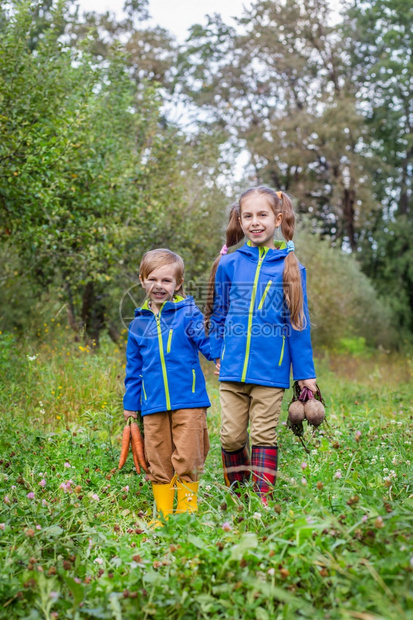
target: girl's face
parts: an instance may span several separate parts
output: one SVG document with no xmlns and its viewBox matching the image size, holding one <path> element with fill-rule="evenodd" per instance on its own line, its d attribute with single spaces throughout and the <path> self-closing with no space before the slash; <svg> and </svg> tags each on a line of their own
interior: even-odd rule
<svg viewBox="0 0 413 620">
<path fill-rule="evenodd" d="M 241 205 L 240 224 L 245 235 L 253 246 L 265 246 L 274 249 L 274 237 L 276 228 L 280 226 L 282 219 L 282 215 L 280 212 L 276 217 L 273 211 L 266 196 L 262 194 L 254 193 L 244 198 Z"/>
<path fill-rule="evenodd" d="M 140 277 L 141 284 L 155 309 L 159 309 L 166 301 L 172 300 L 175 292 L 182 285 L 182 281 L 177 283 L 176 274 L 176 266 L 172 264 L 170 265 L 165 265 L 156 269 L 149 273 L 145 279 Z"/>
</svg>

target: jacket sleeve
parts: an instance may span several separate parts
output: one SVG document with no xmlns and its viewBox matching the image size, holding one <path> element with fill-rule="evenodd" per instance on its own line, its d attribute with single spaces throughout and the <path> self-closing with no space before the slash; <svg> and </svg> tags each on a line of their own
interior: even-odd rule
<svg viewBox="0 0 413 620">
<path fill-rule="evenodd" d="M 299 331 L 292 328 L 289 312 L 287 322 L 289 335 L 288 339 L 293 373 L 293 381 L 315 378 L 316 376 L 314 365 L 310 329 L 310 320 L 308 308 L 306 288 L 306 273 L 305 268 L 301 268 L 301 274 L 303 293 L 303 301 L 305 321 L 303 330 Z"/>
<path fill-rule="evenodd" d="M 132 411 L 140 411 L 141 407 L 141 394 L 142 382 L 141 375 L 143 362 L 136 337 L 131 329 L 132 323 L 129 329 L 129 331 L 126 355 L 127 362 L 126 365 L 126 371 L 125 384 L 126 392 L 123 399 L 123 403 L 124 409 Z"/>
<path fill-rule="evenodd" d="M 225 325 L 226 318 L 229 310 L 229 304 L 230 280 L 226 271 L 223 260 L 221 259 L 216 273 L 213 311 L 210 320 L 210 331 L 209 335 L 211 344 L 211 354 L 214 360 L 221 357 L 223 345 Z"/>
<path fill-rule="evenodd" d="M 187 328 L 188 335 L 199 351 L 205 356 L 208 361 L 214 361 L 211 355 L 210 342 L 209 337 L 205 334 L 204 317 L 199 308 L 195 307 L 193 314 L 191 316 L 190 322 Z"/>
</svg>

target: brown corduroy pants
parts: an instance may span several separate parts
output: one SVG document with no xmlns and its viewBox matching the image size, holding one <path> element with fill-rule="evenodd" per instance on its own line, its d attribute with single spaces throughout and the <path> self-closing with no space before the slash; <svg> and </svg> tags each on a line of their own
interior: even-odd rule
<svg viewBox="0 0 413 620">
<path fill-rule="evenodd" d="M 145 440 L 145 452 L 149 467 L 148 480 L 157 484 L 168 484 L 176 474 L 182 481 L 197 481 L 204 468 L 205 461 L 209 450 L 209 440 L 207 428 L 205 408 L 195 408 L 191 409 L 181 409 L 145 415 L 143 419 Z"/>
</svg>

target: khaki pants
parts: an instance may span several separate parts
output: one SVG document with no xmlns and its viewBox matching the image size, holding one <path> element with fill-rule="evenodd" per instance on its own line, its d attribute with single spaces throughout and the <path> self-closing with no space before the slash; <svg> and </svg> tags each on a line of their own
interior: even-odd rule
<svg viewBox="0 0 413 620">
<path fill-rule="evenodd" d="M 280 414 L 284 389 L 237 382 L 220 382 L 220 399 L 222 415 L 221 440 L 222 448 L 228 452 L 234 452 L 244 447 L 248 439 L 248 425 L 250 421 L 250 442 L 252 446 L 275 446 L 277 442 L 277 435 L 276 430 Z"/>
<path fill-rule="evenodd" d="M 157 484 L 166 484 L 170 482 L 176 473 L 181 480 L 189 482 L 198 480 L 199 474 L 203 472 L 205 462 L 209 449 L 209 440 L 206 421 L 206 408 L 194 408 L 192 409 L 181 409 L 145 415 L 143 419 L 145 440 L 145 452 L 149 467 L 149 480 Z"/>
</svg>

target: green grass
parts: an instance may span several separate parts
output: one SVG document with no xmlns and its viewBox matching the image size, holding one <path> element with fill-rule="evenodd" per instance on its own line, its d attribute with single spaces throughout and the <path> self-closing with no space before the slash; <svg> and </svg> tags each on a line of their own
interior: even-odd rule
<svg viewBox="0 0 413 620">
<path fill-rule="evenodd" d="M 265 509 L 250 488 L 240 500 L 229 493 L 223 485 L 220 462 L 218 388 L 212 370 L 208 369 L 209 392 L 213 403 L 209 416 L 211 447 L 201 488 L 198 516 L 174 515 L 160 531 L 149 529 L 153 502 L 149 483 L 133 472 L 131 458 L 120 473 L 116 471 L 119 454 L 123 368 L 123 354 L 107 342 L 97 355 L 90 354 L 57 332 L 35 345 L 20 345 L 7 335 L 0 335 L 1 408 L 0 427 L 0 583 L 0 618 L 232 618 L 265 620 L 275 618 L 413 619 L 413 487 L 412 464 L 413 427 L 412 384 L 398 384 L 387 360 L 379 360 L 325 359 L 317 364 L 320 386 L 327 403 L 329 426 L 314 435 L 307 432 L 308 455 L 284 424 L 279 427 L 280 475 L 270 509 Z M 360 364 L 361 383 L 352 376 L 356 363 Z M 403 368 L 402 377 L 409 373 L 401 361 L 394 361 L 394 368 Z M 290 395 L 285 394 L 283 423 Z"/>
</svg>

